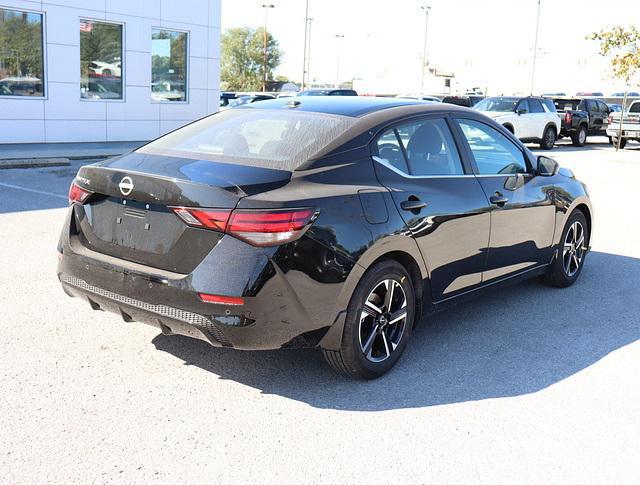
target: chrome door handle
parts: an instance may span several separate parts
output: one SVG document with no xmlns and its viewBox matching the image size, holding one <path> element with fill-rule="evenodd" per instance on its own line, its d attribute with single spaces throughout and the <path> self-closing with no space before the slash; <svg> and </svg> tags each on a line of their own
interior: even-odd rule
<svg viewBox="0 0 640 485">
<path fill-rule="evenodd" d="M 508 198 L 497 192 L 489 198 L 490 202 L 495 205 L 502 206 L 506 204 L 509 200 Z"/>
</svg>

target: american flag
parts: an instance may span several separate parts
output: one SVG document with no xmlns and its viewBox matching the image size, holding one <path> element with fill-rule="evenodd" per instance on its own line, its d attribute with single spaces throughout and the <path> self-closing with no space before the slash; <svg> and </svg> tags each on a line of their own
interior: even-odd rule
<svg viewBox="0 0 640 485">
<path fill-rule="evenodd" d="M 80 31 L 82 32 L 91 33 L 93 27 L 93 23 L 94 22 L 81 20 L 80 23 Z"/>
</svg>

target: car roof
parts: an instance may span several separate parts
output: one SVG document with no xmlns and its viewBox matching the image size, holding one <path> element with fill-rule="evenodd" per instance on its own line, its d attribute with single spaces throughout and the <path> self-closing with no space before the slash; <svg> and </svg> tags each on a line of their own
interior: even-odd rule
<svg viewBox="0 0 640 485">
<path fill-rule="evenodd" d="M 418 105 L 426 107 L 428 104 L 416 99 L 387 98 L 377 97 L 357 97 L 315 96 L 305 97 L 287 98 L 263 101 L 259 105 L 245 106 L 238 109 L 294 109 L 297 111 L 313 112 L 352 117 L 359 117 L 382 110 L 392 108 L 406 106 Z"/>
</svg>

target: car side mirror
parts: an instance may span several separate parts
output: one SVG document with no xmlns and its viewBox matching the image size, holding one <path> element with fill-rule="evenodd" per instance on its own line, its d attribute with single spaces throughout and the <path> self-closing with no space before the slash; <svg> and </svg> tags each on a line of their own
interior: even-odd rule
<svg viewBox="0 0 640 485">
<path fill-rule="evenodd" d="M 519 116 L 527 113 L 528 112 L 524 109 L 519 109 L 518 108 L 517 113 Z"/>
<path fill-rule="evenodd" d="M 537 175 L 542 176 L 553 176 L 557 174 L 560 168 L 560 167 L 557 161 L 549 157 L 543 156 L 539 156 L 537 159 Z"/>
</svg>

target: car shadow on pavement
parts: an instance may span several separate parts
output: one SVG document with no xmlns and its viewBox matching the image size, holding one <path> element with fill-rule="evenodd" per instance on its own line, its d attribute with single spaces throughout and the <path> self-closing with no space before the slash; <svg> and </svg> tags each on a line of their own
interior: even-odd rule
<svg viewBox="0 0 640 485">
<path fill-rule="evenodd" d="M 318 408 L 363 411 L 414 408 L 528 394 L 544 389 L 585 369 L 609 354 L 640 339 L 640 259 L 594 252 L 588 257 L 581 278 L 571 287 L 563 290 L 546 287 L 537 280 L 531 280 L 465 303 L 425 319 L 415 331 L 409 346 L 396 368 L 378 380 L 366 382 L 352 381 L 333 374 L 324 363 L 319 352 L 314 350 L 288 350 L 265 352 L 245 352 L 213 348 L 202 342 L 182 337 L 158 335 L 153 341 L 157 349 L 167 352 L 184 361 L 185 365 L 195 365 L 223 379 L 230 379 L 266 392 L 303 402 Z"/>
</svg>

